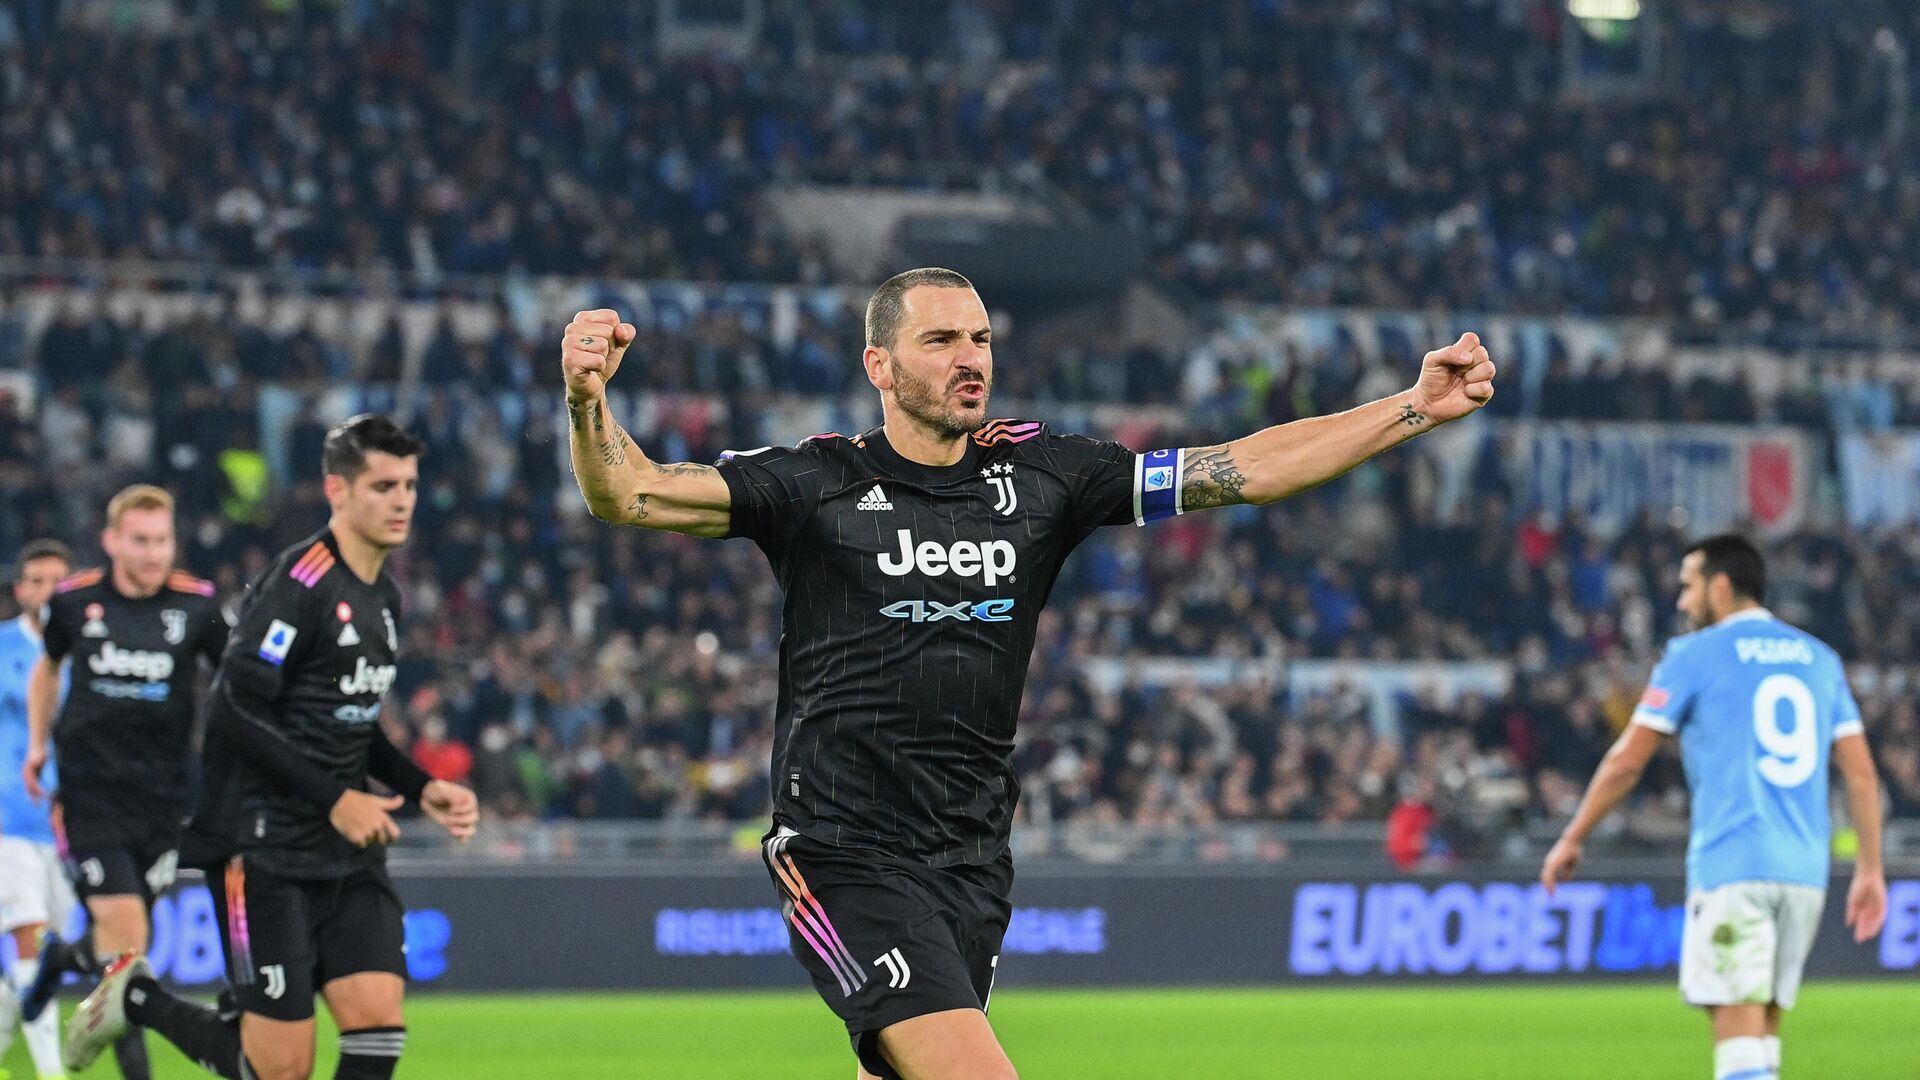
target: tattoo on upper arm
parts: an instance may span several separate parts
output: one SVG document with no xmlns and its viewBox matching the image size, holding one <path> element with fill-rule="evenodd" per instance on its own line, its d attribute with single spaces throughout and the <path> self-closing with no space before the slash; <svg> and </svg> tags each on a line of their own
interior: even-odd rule
<svg viewBox="0 0 1920 1080">
<path fill-rule="evenodd" d="M 713 474 L 719 471 L 713 467 L 696 463 L 678 463 L 669 465 L 655 465 L 656 475 L 663 476 L 675 476 Z"/>
<path fill-rule="evenodd" d="M 1398 421 L 1408 426 L 1419 426 L 1428 422 L 1427 414 L 1415 410 L 1410 403 L 1402 403 Z"/>
<path fill-rule="evenodd" d="M 1183 509 L 1190 510 L 1237 504 L 1246 502 L 1242 492 L 1246 478 L 1234 461 L 1226 445 L 1187 450 L 1182 480 L 1182 495 Z"/>
</svg>

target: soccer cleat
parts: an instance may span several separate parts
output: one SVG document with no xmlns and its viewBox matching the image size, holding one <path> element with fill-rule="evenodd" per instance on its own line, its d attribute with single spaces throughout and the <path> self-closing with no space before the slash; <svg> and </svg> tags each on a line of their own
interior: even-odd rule
<svg viewBox="0 0 1920 1080">
<path fill-rule="evenodd" d="M 29 1024 L 37 1019 L 55 995 L 62 979 L 69 969 L 72 946 L 67 944 L 53 930 L 42 930 L 38 937 L 38 947 L 41 963 L 35 978 L 20 996 L 19 1005 L 21 1018 Z"/>
<path fill-rule="evenodd" d="M 69 1021 L 63 1043 L 64 1064 L 69 1072 L 81 1072 L 90 1066 L 100 1054 L 130 1028 L 125 1009 L 126 988 L 132 977 L 151 976 L 151 969 L 141 953 L 130 951 L 120 955 L 105 970 L 98 985 L 80 1004 Z"/>
</svg>

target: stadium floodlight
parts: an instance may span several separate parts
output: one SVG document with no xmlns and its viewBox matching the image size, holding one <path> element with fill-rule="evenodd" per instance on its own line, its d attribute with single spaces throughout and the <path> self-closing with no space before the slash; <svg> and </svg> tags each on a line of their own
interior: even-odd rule
<svg viewBox="0 0 1920 1080">
<path fill-rule="evenodd" d="M 1567 10 L 1572 17 L 1583 20 L 1630 21 L 1639 17 L 1641 10 L 1640 0 L 1567 0 Z"/>
</svg>

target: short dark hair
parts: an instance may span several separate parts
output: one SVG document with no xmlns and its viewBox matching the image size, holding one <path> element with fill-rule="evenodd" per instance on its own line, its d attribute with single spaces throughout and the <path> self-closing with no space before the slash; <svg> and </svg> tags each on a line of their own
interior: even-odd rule
<svg viewBox="0 0 1920 1080">
<path fill-rule="evenodd" d="M 943 268 L 931 267 L 906 271 L 889 278 L 873 294 L 866 307 L 865 324 L 868 345 L 891 349 L 897 336 L 902 315 L 904 294 L 912 288 L 924 285 L 945 288 L 973 289 L 971 282 L 958 272 Z"/>
<path fill-rule="evenodd" d="M 378 414 L 359 414 L 330 429 L 325 438 L 322 453 L 323 475 L 337 475 L 351 481 L 365 471 L 369 452 L 382 452 L 398 457 L 415 457 L 423 453 L 425 444 L 386 416 Z"/>
<path fill-rule="evenodd" d="M 70 548 L 58 540 L 43 538 L 30 541 L 22 547 L 15 564 L 15 580 L 29 563 L 50 558 L 59 559 L 69 567 L 74 566 L 74 557 Z"/>
<path fill-rule="evenodd" d="M 1709 580 L 1720 573 L 1728 576 L 1735 597 L 1760 603 L 1765 601 L 1766 574 L 1763 556 L 1757 547 L 1744 536 L 1728 533 L 1701 539 L 1688 548 L 1685 554 L 1702 553 L 1702 578 Z"/>
</svg>

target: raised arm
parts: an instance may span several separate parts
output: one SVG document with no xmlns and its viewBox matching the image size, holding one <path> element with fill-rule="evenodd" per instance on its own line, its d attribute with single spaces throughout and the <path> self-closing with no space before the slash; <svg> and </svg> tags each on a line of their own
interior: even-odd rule
<svg viewBox="0 0 1920 1080">
<path fill-rule="evenodd" d="M 1418 383 L 1410 390 L 1339 413 L 1275 426 L 1225 444 L 1182 450 L 1181 507 L 1186 511 L 1244 503 L 1260 505 L 1278 501 L 1336 478 L 1365 461 L 1435 427 L 1471 414 L 1491 399 L 1496 368 L 1475 333 L 1468 332 L 1451 346 L 1425 354 Z"/>
<path fill-rule="evenodd" d="M 715 467 L 690 463 L 659 465 L 650 460 L 615 421 L 606 400 L 605 385 L 614 375 L 637 331 L 610 309 L 578 312 L 566 329 L 562 349 L 573 470 L 591 514 L 610 523 L 679 532 L 704 537 L 723 537 L 728 531 L 731 500 L 728 486 Z"/>
</svg>

